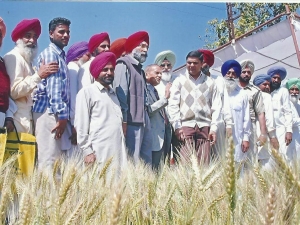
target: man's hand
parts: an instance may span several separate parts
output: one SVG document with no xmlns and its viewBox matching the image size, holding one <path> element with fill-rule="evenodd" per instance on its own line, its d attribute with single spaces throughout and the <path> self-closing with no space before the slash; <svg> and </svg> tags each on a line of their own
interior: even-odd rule
<svg viewBox="0 0 300 225">
<path fill-rule="evenodd" d="M 277 150 L 279 149 L 279 143 L 277 138 L 275 137 L 271 138 L 270 137 L 270 142 L 273 148 Z"/>
<path fill-rule="evenodd" d="M 267 140 L 267 135 L 265 134 L 261 134 L 258 139 L 260 142 L 262 147 L 266 142 Z"/>
<path fill-rule="evenodd" d="M 286 146 L 287 146 L 291 143 L 292 139 L 292 133 L 290 132 L 286 132 L 285 139 Z"/>
<path fill-rule="evenodd" d="M 122 125 L 123 133 L 126 138 L 127 128 L 127 123 L 123 122 Z"/>
<path fill-rule="evenodd" d="M 178 140 L 180 141 L 184 141 L 185 137 L 184 133 L 182 129 L 183 128 L 179 128 L 175 130 L 175 134 Z"/>
<path fill-rule="evenodd" d="M 40 65 L 39 72 L 38 70 L 38 75 L 39 75 L 41 79 L 45 79 L 46 78 L 50 75 L 57 72 L 59 68 L 59 66 L 57 62 L 50 62 L 50 63 L 45 65 L 45 61 L 43 59 L 43 61 Z"/>
<path fill-rule="evenodd" d="M 12 132 L 14 129 L 12 118 L 8 120 L 5 120 L 5 122 L 4 126 L 6 127 L 7 131 L 8 132 Z"/>
<path fill-rule="evenodd" d="M 216 132 L 212 131 L 211 131 L 208 136 L 208 140 L 209 140 L 211 145 L 214 145 L 216 142 L 217 137 L 216 136 Z"/>
<path fill-rule="evenodd" d="M 72 134 L 69 139 L 71 140 L 71 144 L 73 145 L 77 145 L 77 134 L 76 130 L 74 126 L 72 126 Z"/>
<path fill-rule="evenodd" d="M 170 89 L 172 85 L 173 84 L 169 82 L 169 83 L 166 84 L 165 91 L 165 98 L 168 99 L 170 98 Z"/>
<path fill-rule="evenodd" d="M 84 162 L 87 164 L 91 164 L 95 162 L 96 158 L 95 154 L 93 153 L 90 154 L 86 156 L 85 157 Z"/>
<path fill-rule="evenodd" d="M 226 137 L 228 138 L 232 136 L 232 128 L 226 128 Z"/>
<path fill-rule="evenodd" d="M 249 141 L 242 141 L 242 147 L 241 145 L 242 149 L 242 152 L 245 153 L 249 150 Z"/>
<path fill-rule="evenodd" d="M 56 125 L 52 131 L 51 131 L 52 133 L 55 132 L 55 139 L 60 139 L 62 135 L 63 134 L 67 124 L 67 119 L 62 119 L 64 120 L 58 120 L 57 124 Z"/>
</svg>

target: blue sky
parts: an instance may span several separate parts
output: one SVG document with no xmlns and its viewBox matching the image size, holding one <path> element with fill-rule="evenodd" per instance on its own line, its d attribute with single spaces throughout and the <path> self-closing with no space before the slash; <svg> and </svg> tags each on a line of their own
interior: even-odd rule
<svg viewBox="0 0 300 225">
<path fill-rule="evenodd" d="M 208 21 L 214 18 L 226 18 L 226 3 L 189 2 L 108 2 L 33 2 L 11 1 L 1 1 L 0 15 L 5 21 L 7 28 L 7 33 L 0 51 L 1 56 L 13 48 L 14 44 L 11 39 L 10 35 L 15 26 L 23 19 L 37 18 L 41 21 L 42 27 L 42 33 L 38 41 L 40 52 L 49 45 L 48 27 L 49 21 L 55 17 L 65 17 L 71 20 L 71 36 L 69 44 L 65 49 L 66 52 L 73 43 L 84 40 L 88 41 L 91 36 L 97 33 L 108 32 L 110 36 L 111 42 L 120 37 L 127 37 L 133 33 L 140 30 L 144 30 L 148 32 L 150 37 L 150 46 L 148 54 L 148 58 L 144 65 L 153 63 L 156 54 L 164 50 L 172 50 L 177 56 L 176 68 L 185 64 L 185 57 L 189 51 L 204 47 L 204 40 L 199 38 L 199 36 L 204 36 Z"/>
</svg>

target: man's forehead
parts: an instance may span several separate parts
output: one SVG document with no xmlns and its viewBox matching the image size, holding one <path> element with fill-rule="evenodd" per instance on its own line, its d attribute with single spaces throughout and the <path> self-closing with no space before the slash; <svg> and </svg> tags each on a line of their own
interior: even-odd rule
<svg viewBox="0 0 300 225">
<path fill-rule="evenodd" d="M 200 61 L 199 58 L 195 57 L 189 57 L 188 56 L 187 61 L 193 62 L 191 61 L 195 62 L 196 61 Z"/>
<path fill-rule="evenodd" d="M 241 71 L 250 71 L 250 69 L 247 64 L 246 67 Z"/>
<path fill-rule="evenodd" d="M 33 30 L 28 30 L 30 31 L 26 31 L 24 34 L 24 35 L 28 35 L 28 34 L 32 35 L 36 35 L 36 32 Z"/>
<path fill-rule="evenodd" d="M 169 60 L 165 58 L 162 62 L 163 63 L 170 63 L 170 61 Z"/>
</svg>

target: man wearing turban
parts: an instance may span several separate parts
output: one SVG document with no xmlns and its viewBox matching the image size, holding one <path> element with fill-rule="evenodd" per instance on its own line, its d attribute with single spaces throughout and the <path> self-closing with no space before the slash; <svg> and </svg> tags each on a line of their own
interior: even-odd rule
<svg viewBox="0 0 300 225">
<path fill-rule="evenodd" d="M 239 78 L 239 83 L 241 87 L 245 90 L 248 95 L 250 106 L 251 127 L 250 146 L 251 151 L 254 151 L 255 157 L 257 154 L 257 148 L 258 144 L 264 145 L 267 139 L 267 129 L 266 125 L 265 112 L 262 95 L 260 89 L 249 82 L 254 72 L 254 63 L 249 60 L 243 60 L 240 64 L 242 69 L 241 71 L 241 75 Z M 256 123 L 257 119 L 259 121 L 260 129 L 261 133 L 259 137 L 257 136 L 256 131 Z"/>
<path fill-rule="evenodd" d="M 122 114 L 118 99 L 111 86 L 114 79 L 114 72 L 116 61 L 116 56 L 110 52 L 104 52 L 94 58 L 90 65 L 90 72 L 95 80 L 95 82 L 89 86 L 82 88 L 78 93 L 76 99 L 75 127 L 77 131 L 78 145 L 83 152 L 84 160 L 86 164 L 97 162 L 100 166 L 104 166 L 107 161 L 112 157 L 113 159 L 113 167 L 122 168 L 126 163 L 125 141 L 122 126 Z"/>
<path fill-rule="evenodd" d="M 5 66 L 4 61 L 0 56 L 0 82 L 1 86 L 0 93 L 0 128 L 6 127 L 8 133 L 14 130 L 13 121 L 13 114 L 16 112 L 17 108 L 14 102 L 10 97 L 10 79 Z M 1 50 L 3 38 L 5 37 L 6 31 L 6 26 L 2 18 L 0 16 L 0 48 Z M 4 132 L 1 128 L 0 133 Z"/>
<path fill-rule="evenodd" d="M 91 63 L 95 57 L 103 52 L 106 52 L 110 50 L 110 40 L 109 35 L 106 31 L 102 33 L 96 34 L 92 36 L 89 40 L 88 45 L 88 51 L 91 53 L 92 57 L 83 65 L 81 67 L 78 72 L 78 91 L 83 87 L 91 84 L 95 81 L 93 77 L 90 73 L 89 68 Z"/>
<path fill-rule="evenodd" d="M 249 140 L 251 132 L 250 131 L 251 123 L 249 111 L 249 102 L 247 94 L 243 90 L 238 84 L 237 80 L 241 74 L 241 66 L 237 61 L 233 60 L 229 60 L 223 63 L 221 68 L 221 72 L 224 78 L 225 82 L 225 86 L 227 90 L 228 96 L 226 104 L 228 104 L 231 110 L 233 124 L 232 134 L 235 147 L 235 161 L 239 163 L 250 160 L 253 155 L 253 152 L 249 151 Z"/>
<path fill-rule="evenodd" d="M 183 156 L 189 157 L 192 150 L 191 146 L 195 146 L 195 151 L 197 155 L 198 162 L 202 161 L 206 163 L 210 162 L 210 151 L 211 145 L 215 144 L 217 139 L 216 134 L 218 121 L 220 120 L 222 103 L 219 91 L 213 79 L 203 74 L 201 71 L 203 63 L 203 54 L 197 50 L 188 53 L 186 57 L 186 73 L 178 76 L 174 81 L 171 88 L 171 96 L 170 96 L 168 109 L 170 117 L 170 121 L 175 131 L 175 134 L 178 140 L 182 142 L 183 146 L 180 150 Z"/>
<path fill-rule="evenodd" d="M 268 170 L 272 169 L 273 163 L 274 165 L 272 158 L 270 157 L 269 150 L 272 147 L 276 149 L 279 149 L 279 145 L 278 140 L 276 136 L 276 133 L 274 117 L 272 102 L 272 98 L 270 94 L 270 88 L 271 78 L 269 75 L 265 74 L 260 74 L 255 77 L 253 81 L 253 84 L 259 88 L 262 92 L 262 96 L 265 109 L 266 117 L 266 123 L 268 134 L 267 142 L 263 145 L 258 146 L 258 161 L 262 168 Z M 256 129 L 257 135 L 260 135 L 260 130 L 259 125 L 257 120 L 256 123 Z"/>
<path fill-rule="evenodd" d="M 71 141 L 74 146 L 75 150 L 77 145 L 76 140 L 76 131 L 74 127 L 75 107 L 76 97 L 78 89 L 78 72 L 81 67 L 85 63 L 90 59 L 91 55 L 88 49 L 88 42 L 84 41 L 82 41 L 74 44 L 70 47 L 67 53 L 66 57 L 66 61 L 68 68 L 69 72 L 70 84 L 70 120 L 72 128 L 72 134 Z"/>
<path fill-rule="evenodd" d="M 300 112 L 299 97 L 300 83 L 300 79 L 298 78 L 292 78 L 287 81 L 286 86 L 286 87 L 289 91 L 291 103 L 291 107 L 293 120 L 292 131 L 292 141 L 290 145 L 288 146 L 289 148 L 293 146 L 295 146 L 296 153 L 297 155 L 297 159 L 300 159 Z"/>
<path fill-rule="evenodd" d="M 285 68 L 281 66 L 273 66 L 266 72 L 271 78 L 271 88 L 272 104 L 274 112 L 275 123 L 276 127 L 276 135 L 278 139 L 280 148 L 279 149 L 280 153 L 284 155 L 289 162 L 291 162 L 296 154 L 295 150 L 293 146 L 288 147 L 292 141 L 292 123 L 293 123 L 291 106 L 289 92 L 285 87 L 281 87 L 281 81 L 285 79 L 287 73 Z"/>
<path fill-rule="evenodd" d="M 127 38 L 125 45 L 125 50 L 127 55 L 118 59 L 115 72 L 115 77 L 113 85 L 116 91 L 121 107 L 123 115 L 123 129 L 126 139 L 126 144 L 130 155 L 136 163 L 140 157 L 145 163 L 152 165 L 152 138 L 151 127 L 148 112 L 148 99 L 146 85 L 146 80 L 144 71 L 142 68 L 142 64 L 146 61 L 149 44 L 149 36 L 147 32 L 143 31 L 138 31 Z"/>
<path fill-rule="evenodd" d="M 12 32 L 11 37 L 16 45 L 12 50 L 5 54 L 4 59 L 6 69 L 11 81 L 10 87 L 11 91 L 11 96 L 18 108 L 16 113 L 14 115 L 14 121 L 17 131 L 27 133 L 33 134 L 33 127 L 31 110 L 33 103 L 31 95 L 39 82 L 58 70 L 58 63 L 50 62 L 45 66 L 43 61 L 39 70 L 38 71 L 34 71 L 32 63 L 38 51 L 37 39 L 40 36 L 41 30 L 40 20 L 36 19 L 25 19 L 18 23 Z"/>
<path fill-rule="evenodd" d="M 228 137 L 232 135 L 232 124 L 233 126 L 231 111 L 229 105 L 230 104 L 224 104 L 224 102 L 228 102 L 228 94 L 226 89 L 225 88 L 225 83 L 223 77 L 213 74 L 211 74 L 209 69 L 211 68 L 214 63 L 214 55 L 212 51 L 203 49 L 201 49 L 197 50 L 203 54 L 203 58 L 202 73 L 214 79 L 221 96 L 222 105 L 221 114 L 221 119 L 218 123 L 217 137 L 218 139 L 215 145 L 213 145 L 212 150 L 212 156 L 225 156 L 226 152 L 226 148 L 224 147 L 226 143 L 226 136 Z"/>
<path fill-rule="evenodd" d="M 51 169 L 55 161 L 63 155 L 63 154 L 68 157 L 71 152 L 72 145 L 69 138 L 71 135 L 71 127 L 68 122 L 70 117 L 70 91 L 68 71 L 67 65 L 65 59 L 64 47 L 67 46 L 70 38 L 70 20 L 64 18 L 58 17 L 51 20 L 49 24 L 49 36 L 51 42 L 48 47 L 41 52 L 37 60 L 37 68 L 43 62 L 47 63 L 55 61 L 59 66 L 58 71 L 43 79 L 38 84 L 34 96 L 33 113 L 34 121 L 36 126 L 35 131 L 39 154 L 38 155 L 38 169 Z"/>
</svg>

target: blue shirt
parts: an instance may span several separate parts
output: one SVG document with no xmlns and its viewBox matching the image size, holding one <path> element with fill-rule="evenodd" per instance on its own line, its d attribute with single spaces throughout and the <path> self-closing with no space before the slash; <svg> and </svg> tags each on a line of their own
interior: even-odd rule
<svg viewBox="0 0 300 225">
<path fill-rule="evenodd" d="M 39 56 L 37 62 L 37 66 L 38 70 L 43 60 L 47 64 L 51 62 L 58 62 L 59 66 L 57 73 L 52 74 L 45 79 L 42 79 L 40 83 L 37 85 L 37 89 L 35 93 L 33 98 L 34 102 L 33 107 L 33 112 L 43 113 L 47 107 L 47 109 L 49 114 L 53 114 L 57 115 L 59 120 L 65 119 L 69 119 L 70 111 L 70 104 L 69 106 L 70 98 L 70 87 L 68 73 L 68 69 L 67 65 L 65 61 L 65 52 L 56 46 L 55 44 L 51 43 Z"/>
</svg>

